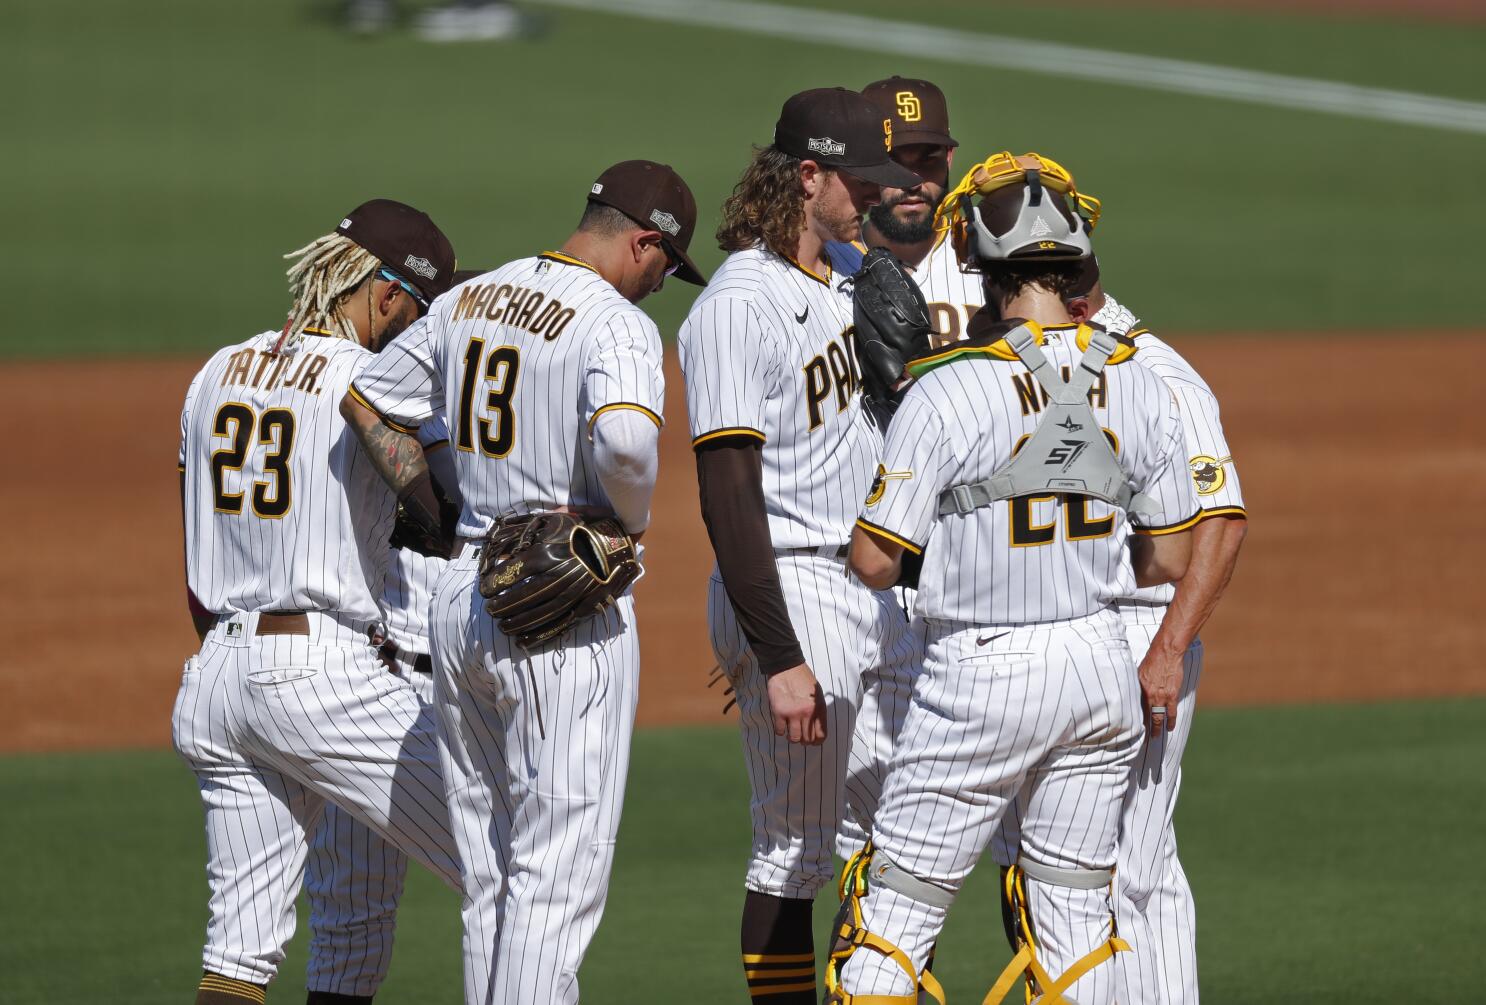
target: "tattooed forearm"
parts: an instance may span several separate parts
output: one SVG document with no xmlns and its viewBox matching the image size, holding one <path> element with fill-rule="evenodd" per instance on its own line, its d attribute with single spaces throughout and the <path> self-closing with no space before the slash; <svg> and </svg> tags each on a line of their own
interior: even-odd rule
<svg viewBox="0 0 1486 1005">
<path fill-rule="evenodd" d="M 373 427 L 360 431 L 362 441 L 374 466 L 393 491 L 400 494 L 427 466 L 422 447 L 414 437 L 394 430 L 379 422 Z"/>
<path fill-rule="evenodd" d="M 352 427 L 376 470 L 394 492 L 399 494 L 428 468 L 422 447 L 414 436 L 391 429 L 374 413 L 348 394 L 343 400 L 341 406 L 342 415 Z"/>
</svg>

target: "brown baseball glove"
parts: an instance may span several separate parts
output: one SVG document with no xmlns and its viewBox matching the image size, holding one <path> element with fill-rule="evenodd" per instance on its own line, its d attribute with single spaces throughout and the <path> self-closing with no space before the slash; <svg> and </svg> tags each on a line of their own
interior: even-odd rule
<svg viewBox="0 0 1486 1005">
<path fill-rule="evenodd" d="M 565 513 L 545 512 L 504 518 L 491 530 L 482 548 L 479 567 L 479 591 L 486 599 L 485 607 L 504 633 L 514 637 L 523 647 L 532 648 L 565 633 L 581 621 L 603 612 L 631 585 L 641 572 L 633 542 L 616 518 L 587 518 Z"/>
</svg>

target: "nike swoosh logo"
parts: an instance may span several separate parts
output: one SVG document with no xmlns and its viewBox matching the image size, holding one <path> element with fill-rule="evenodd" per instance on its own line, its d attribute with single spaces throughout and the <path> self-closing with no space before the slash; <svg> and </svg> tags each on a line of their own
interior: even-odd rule
<svg viewBox="0 0 1486 1005">
<path fill-rule="evenodd" d="M 795 319 L 798 323 L 803 324 L 807 321 L 810 307 L 807 305 L 802 313 L 796 316 Z"/>
<path fill-rule="evenodd" d="M 977 638 L 977 646 L 983 646 L 997 639 L 1004 637 L 1011 632 L 1007 632 L 992 636 L 983 638 Z"/>
</svg>

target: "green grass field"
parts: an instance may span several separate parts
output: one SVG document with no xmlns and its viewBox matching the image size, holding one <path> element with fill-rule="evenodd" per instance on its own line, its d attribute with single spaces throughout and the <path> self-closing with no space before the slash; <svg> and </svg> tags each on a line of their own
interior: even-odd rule
<svg viewBox="0 0 1486 1005">
<path fill-rule="evenodd" d="M 451 235 L 464 265 L 496 263 L 558 243 L 574 222 L 591 179 L 611 161 L 640 155 L 674 163 L 691 182 L 702 210 L 699 260 L 713 266 L 715 213 L 755 142 L 768 142 L 781 99 L 806 85 L 863 83 L 894 72 L 930 77 L 946 87 L 966 168 L 971 157 L 1005 147 L 1038 149 L 1062 159 L 1108 207 L 1099 245 L 1110 287 L 1160 327 L 1190 331 L 1476 326 L 1474 237 L 1486 222 L 1486 137 L 1179 95 L 851 51 L 817 38 L 785 41 L 544 7 L 551 31 L 528 44 L 428 46 L 401 32 L 369 40 L 346 37 L 316 2 L 203 3 L 198 0 L 13 0 L 0 44 L 0 82 L 11 95 L 0 174 L 0 284 L 10 308 L 0 353 L 26 355 L 202 350 L 278 324 L 284 309 L 281 254 L 332 228 L 346 208 L 377 194 L 426 207 Z M 959 2 L 935 5 L 943 25 L 1485 100 L 1486 26 L 1208 11 Z M 695 291 L 675 283 L 649 305 L 666 333 L 674 332 Z M 821 5 L 890 18 L 911 15 L 887 0 L 820 0 Z"/>
<path fill-rule="evenodd" d="M 1198 903 L 1204 1000 L 1220 1003 L 1420 1003 L 1477 1001 L 1482 970 L 1476 943 L 1486 880 L 1479 863 L 1479 836 L 1486 827 L 1479 766 L 1486 761 L 1486 699 L 1383 705 L 1200 711 L 1187 761 L 1177 830 Z M 0 758 L 0 849 L 11 866 L 0 903 L 0 999 L 11 1005 L 184 1002 L 193 987 L 207 904 L 200 808 L 190 772 L 167 752 Z M 637 738 L 609 908 L 582 974 L 586 1002 L 651 1004 L 736 1001 L 744 997 L 736 963 L 736 920 L 748 837 L 746 786 L 735 732 L 719 727 L 640 732 Z M 401 914 L 396 957 L 379 1003 L 452 1003 L 460 999 L 458 900 L 415 866 Z M 993 873 L 982 869 L 952 913 L 937 967 L 954 1003 L 976 1003 L 1007 958 L 995 908 Z M 302 1001 L 303 929 L 270 1001 Z"/>
</svg>

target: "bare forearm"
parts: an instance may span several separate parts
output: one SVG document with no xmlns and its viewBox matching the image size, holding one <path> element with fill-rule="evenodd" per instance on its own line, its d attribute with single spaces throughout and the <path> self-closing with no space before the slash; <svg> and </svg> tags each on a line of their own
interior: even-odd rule
<svg viewBox="0 0 1486 1005">
<path fill-rule="evenodd" d="M 348 394 L 342 401 L 341 408 L 342 415 L 351 427 L 378 473 L 394 492 L 401 497 L 415 480 L 429 470 L 422 446 L 415 436 L 397 431 L 386 425 L 380 417 Z"/>
<path fill-rule="evenodd" d="M 1172 655 L 1184 652 L 1196 638 L 1216 607 L 1231 579 L 1246 531 L 1246 521 L 1242 518 L 1216 518 L 1202 521 L 1192 532 L 1192 554 L 1185 574 L 1177 584 L 1174 597 L 1150 646 Z"/>
</svg>

